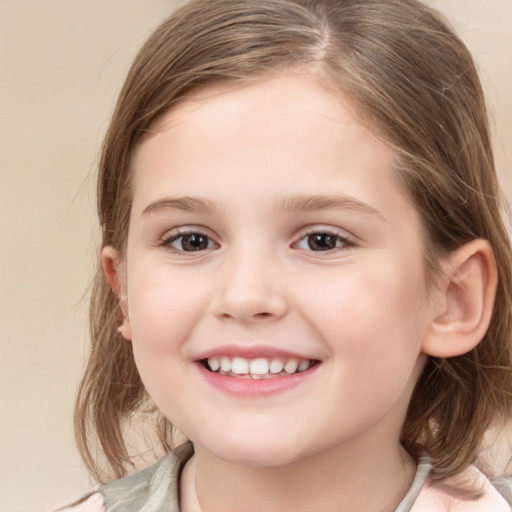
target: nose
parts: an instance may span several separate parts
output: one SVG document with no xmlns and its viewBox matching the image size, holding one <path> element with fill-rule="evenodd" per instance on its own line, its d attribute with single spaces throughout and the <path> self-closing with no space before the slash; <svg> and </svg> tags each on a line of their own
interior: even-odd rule
<svg viewBox="0 0 512 512">
<path fill-rule="evenodd" d="M 218 279 L 218 288 L 213 304 L 214 315 L 220 319 L 246 323 L 271 322 L 283 317 L 288 313 L 288 302 L 282 274 L 276 261 L 277 257 L 266 257 L 262 255 L 238 253 L 225 261 L 222 270 L 219 270 Z"/>
</svg>

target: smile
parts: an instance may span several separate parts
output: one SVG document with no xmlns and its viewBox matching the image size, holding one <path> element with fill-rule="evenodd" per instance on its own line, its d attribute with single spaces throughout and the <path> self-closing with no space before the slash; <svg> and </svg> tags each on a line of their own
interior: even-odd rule
<svg viewBox="0 0 512 512">
<path fill-rule="evenodd" d="M 305 371 L 315 364 L 315 360 L 292 358 L 286 359 L 278 357 L 267 358 L 261 357 L 249 359 L 250 358 L 222 356 L 218 357 L 211 357 L 203 361 L 205 368 L 211 372 L 227 376 L 257 380 L 294 375 Z"/>
</svg>

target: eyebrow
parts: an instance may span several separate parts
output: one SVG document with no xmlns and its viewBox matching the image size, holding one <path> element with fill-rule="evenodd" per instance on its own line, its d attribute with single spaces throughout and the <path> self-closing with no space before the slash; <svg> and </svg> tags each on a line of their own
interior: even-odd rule
<svg viewBox="0 0 512 512">
<path fill-rule="evenodd" d="M 382 220 L 387 221 L 383 214 L 373 207 L 366 203 L 349 196 L 331 195 L 294 195 L 279 202 L 279 207 L 283 210 L 288 211 L 299 212 L 318 211 L 322 210 L 339 209 L 361 214 L 376 216 Z"/>
<path fill-rule="evenodd" d="M 375 216 L 384 221 L 386 220 L 382 213 L 368 204 L 349 196 L 329 195 L 294 195 L 280 200 L 278 204 L 278 208 L 283 211 L 300 212 L 310 212 L 334 209 L 338 209 L 361 214 Z M 146 207 L 141 214 L 145 215 L 154 212 L 169 210 L 178 210 L 189 213 L 211 213 L 218 212 L 219 208 L 211 201 L 207 199 L 196 197 L 185 196 L 176 198 L 164 198 L 153 202 Z"/>
<path fill-rule="evenodd" d="M 218 210 L 214 203 L 206 199 L 195 197 L 180 197 L 178 198 L 164 198 L 153 202 L 144 209 L 142 213 L 144 215 L 150 213 L 172 209 L 179 210 L 190 213 L 210 213 Z"/>
</svg>

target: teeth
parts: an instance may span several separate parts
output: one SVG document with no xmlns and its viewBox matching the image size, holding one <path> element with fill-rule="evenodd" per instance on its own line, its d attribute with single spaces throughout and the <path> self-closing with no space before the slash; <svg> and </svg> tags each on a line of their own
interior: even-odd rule
<svg viewBox="0 0 512 512">
<path fill-rule="evenodd" d="M 269 369 L 269 364 L 266 358 L 259 358 L 258 359 L 254 359 L 250 361 L 249 367 L 250 369 L 250 373 L 253 375 L 264 375 L 268 373 Z"/>
<path fill-rule="evenodd" d="M 231 365 L 231 371 L 236 374 L 248 374 L 249 372 L 249 363 L 247 360 L 240 357 L 235 357 L 232 362 Z"/>
<path fill-rule="evenodd" d="M 227 372 L 226 373 L 231 371 L 231 362 L 230 358 L 226 357 L 222 357 L 220 361 L 220 367 L 223 372 Z"/>
<path fill-rule="evenodd" d="M 270 373 L 275 374 L 279 373 L 283 370 L 284 366 L 283 362 L 279 359 L 273 359 L 270 364 Z"/>
<path fill-rule="evenodd" d="M 298 367 L 298 360 L 294 359 L 290 359 L 284 366 L 284 370 L 289 374 L 292 374 L 296 372 Z"/>
<path fill-rule="evenodd" d="M 209 366 L 212 371 L 216 372 L 222 366 L 217 358 L 210 358 L 208 361 Z"/>
<path fill-rule="evenodd" d="M 313 363 L 309 360 L 300 360 L 295 358 L 284 361 L 279 358 L 274 358 L 270 359 L 264 358 L 247 359 L 240 357 L 231 358 L 226 356 L 209 358 L 207 362 L 209 369 L 220 374 L 228 374 L 242 376 L 246 376 L 253 379 L 269 378 L 277 374 L 290 375 L 307 370 Z"/>
<path fill-rule="evenodd" d="M 310 366 L 311 364 L 309 360 L 303 360 L 299 362 L 298 367 L 298 372 L 301 372 L 307 370 Z"/>
</svg>

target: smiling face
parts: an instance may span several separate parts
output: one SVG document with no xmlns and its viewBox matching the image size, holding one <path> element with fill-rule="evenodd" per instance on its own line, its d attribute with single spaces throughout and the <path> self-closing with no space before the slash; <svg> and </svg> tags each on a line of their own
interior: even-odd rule
<svg viewBox="0 0 512 512">
<path fill-rule="evenodd" d="M 342 445 L 357 446 L 357 441 L 396 445 L 410 395 L 423 364 L 422 341 L 434 315 L 427 299 L 421 223 L 418 214 L 394 176 L 392 151 L 358 122 L 350 103 L 309 75 L 274 76 L 245 86 L 224 85 L 199 91 L 165 115 L 137 151 L 134 160 L 134 192 L 126 255 L 126 318 L 123 332 L 132 342 L 137 367 L 148 392 L 167 418 L 202 449 L 224 460 L 255 465 L 280 465 Z"/>
</svg>

